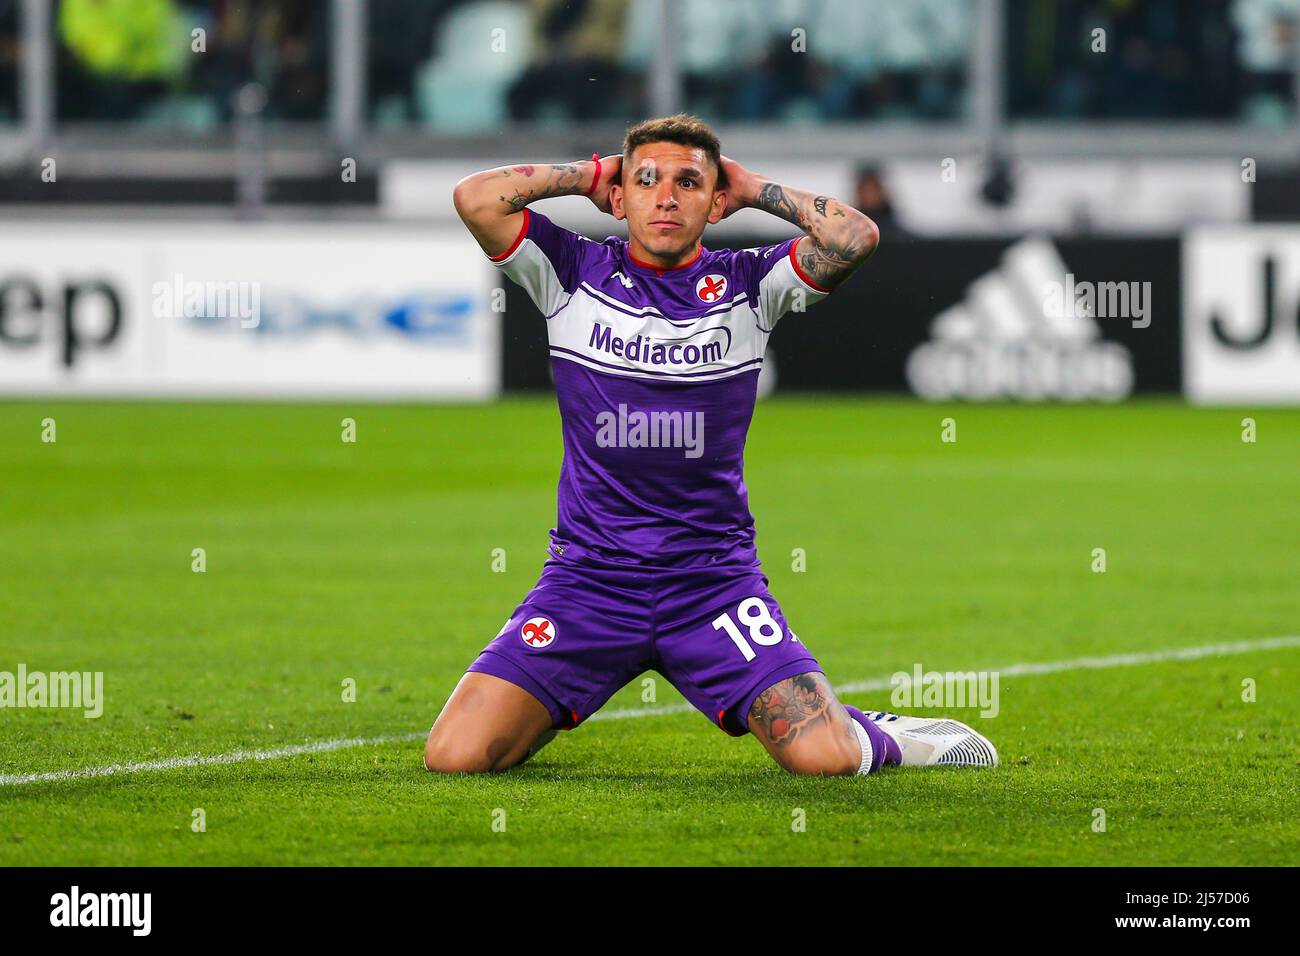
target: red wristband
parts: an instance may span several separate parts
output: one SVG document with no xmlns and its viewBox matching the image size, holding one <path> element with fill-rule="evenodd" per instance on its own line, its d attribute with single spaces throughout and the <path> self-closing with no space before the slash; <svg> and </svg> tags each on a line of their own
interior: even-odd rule
<svg viewBox="0 0 1300 956">
<path fill-rule="evenodd" d="M 596 167 L 592 183 L 588 190 L 583 194 L 590 197 L 594 192 L 601 178 L 601 164 L 597 153 L 594 152 L 591 161 L 595 163 Z"/>
</svg>

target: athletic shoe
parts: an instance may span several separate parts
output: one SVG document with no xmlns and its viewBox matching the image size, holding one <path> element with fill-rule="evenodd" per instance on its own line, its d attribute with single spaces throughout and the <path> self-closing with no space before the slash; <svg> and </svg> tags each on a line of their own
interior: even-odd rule
<svg viewBox="0 0 1300 956">
<path fill-rule="evenodd" d="M 996 766 L 998 762 L 996 749 L 988 739 L 964 723 L 951 719 L 904 716 L 885 712 L 871 712 L 866 715 L 881 729 L 897 742 L 901 751 L 903 766 Z"/>
</svg>

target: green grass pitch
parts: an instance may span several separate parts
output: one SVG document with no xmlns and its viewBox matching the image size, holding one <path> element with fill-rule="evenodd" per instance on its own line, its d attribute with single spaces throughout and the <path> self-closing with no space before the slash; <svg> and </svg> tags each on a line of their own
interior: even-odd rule
<svg viewBox="0 0 1300 956">
<path fill-rule="evenodd" d="M 422 770 L 419 740 L 466 666 L 536 580 L 544 555 L 561 452 L 553 398 L 477 406 L 10 401 L 0 404 L 0 671 L 104 671 L 106 710 L 96 721 L 62 709 L 0 709 L 0 776 L 62 771 L 346 738 L 408 736 L 351 748 L 274 759 L 0 785 L 0 864 L 1293 864 L 1300 862 L 1300 647 L 1003 677 L 997 718 L 952 710 L 994 739 L 1004 763 L 994 771 L 896 771 L 855 779 L 796 778 L 776 769 L 752 738 L 728 739 L 658 679 L 656 702 L 643 705 L 640 680 L 621 691 L 605 709 L 667 709 L 638 718 L 594 720 L 560 737 L 529 766 L 491 777 L 435 777 Z M 934 406 L 905 400 L 776 398 L 758 406 L 746 460 L 764 567 L 791 623 L 836 684 L 885 678 L 899 669 L 976 670 L 1300 635 L 1300 409 L 1192 409 L 1171 401 L 1112 406 Z M 865 709 L 888 709 L 887 690 L 844 696 Z M 1257 419 L 1258 442 L 1240 440 L 1244 415 Z M 943 417 L 957 420 L 957 442 L 939 441 Z M 341 442 L 342 418 L 356 419 L 357 443 Z M 191 572 L 192 549 L 206 549 L 207 573 Z M 43 418 L 56 420 L 57 442 L 41 442 Z M 1106 573 L 1092 572 L 1093 548 L 1106 549 Z M 494 548 L 505 549 L 506 571 L 492 571 Z M 356 680 L 356 702 L 342 700 L 344 679 Z M 195 808 L 205 811 L 206 832 L 191 829 Z M 806 553 L 806 571 L 792 570 L 794 548 Z M 1247 677 L 1258 699 L 1242 700 Z"/>
</svg>

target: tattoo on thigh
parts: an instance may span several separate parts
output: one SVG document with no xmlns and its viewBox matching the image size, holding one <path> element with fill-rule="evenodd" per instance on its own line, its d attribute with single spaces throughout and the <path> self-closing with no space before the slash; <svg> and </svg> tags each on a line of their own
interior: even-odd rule
<svg viewBox="0 0 1300 956">
<path fill-rule="evenodd" d="M 781 681 L 759 694 L 750 711 L 749 718 L 751 730 L 756 726 L 778 747 L 788 746 L 809 728 L 830 724 L 829 708 L 834 696 L 827 680 L 821 673 L 808 673 Z"/>
</svg>

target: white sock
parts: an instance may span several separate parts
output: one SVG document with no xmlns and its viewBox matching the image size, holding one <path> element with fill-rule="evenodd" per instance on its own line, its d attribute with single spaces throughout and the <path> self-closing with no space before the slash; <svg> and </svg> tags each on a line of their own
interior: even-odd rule
<svg viewBox="0 0 1300 956">
<path fill-rule="evenodd" d="M 855 719 L 850 714 L 849 719 L 857 735 L 861 749 L 861 762 L 856 775 L 865 775 L 869 774 L 873 760 L 874 752 L 871 740 L 865 728 Z"/>
</svg>

